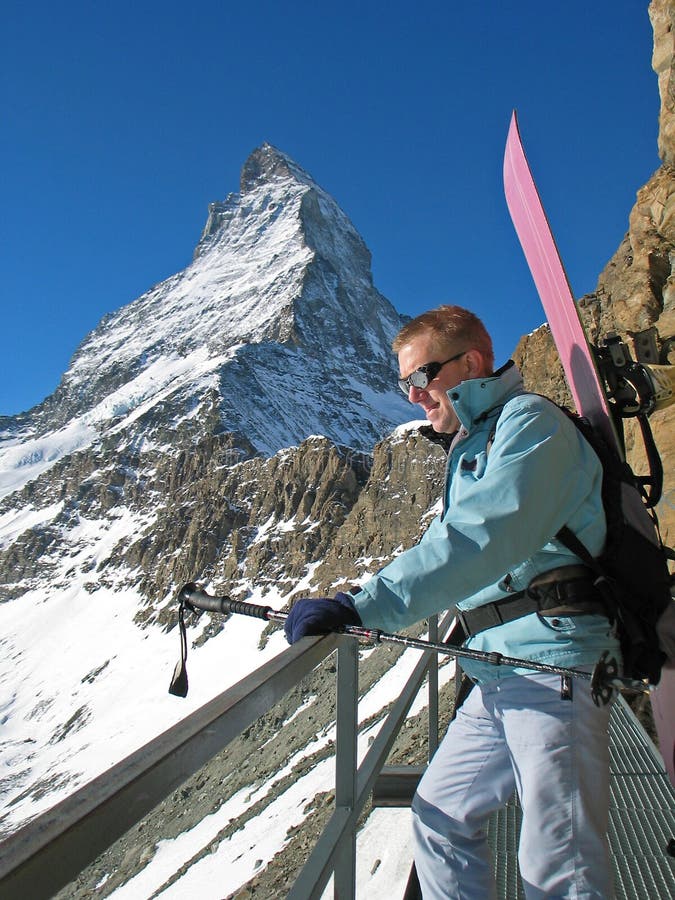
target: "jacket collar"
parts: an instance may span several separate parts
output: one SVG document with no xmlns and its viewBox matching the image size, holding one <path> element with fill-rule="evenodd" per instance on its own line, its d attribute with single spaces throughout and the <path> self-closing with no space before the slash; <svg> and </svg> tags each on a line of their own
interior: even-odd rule
<svg viewBox="0 0 675 900">
<path fill-rule="evenodd" d="M 469 433 L 474 425 L 488 418 L 493 410 L 501 409 L 508 399 L 524 391 L 523 379 L 513 360 L 510 360 L 490 377 L 471 379 L 463 382 L 451 389 L 447 393 L 463 429 Z"/>
</svg>

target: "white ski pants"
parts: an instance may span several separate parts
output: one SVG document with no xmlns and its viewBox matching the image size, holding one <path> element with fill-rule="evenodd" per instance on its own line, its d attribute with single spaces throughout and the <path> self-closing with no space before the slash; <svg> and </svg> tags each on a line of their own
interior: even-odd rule
<svg viewBox="0 0 675 900">
<path fill-rule="evenodd" d="M 609 793 L 608 724 L 610 704 L 600 709 L 593 704 L 588 681 L 574 679 L 572 701 L 561 699 L 561 677 L 538 673 L 522 677 L 514 676 L 474 687 L 446 734 L 419 785 L 412 805 L 416 866 L 424 899 L 487 900 L 495 897 L 495 884 L 485 830 L 487 818 L 517 790 L 523 814 L 519 846 L 520 873 L 526 898 L 609 899 L 613 894 L 607 832 Z"/>
</svg>

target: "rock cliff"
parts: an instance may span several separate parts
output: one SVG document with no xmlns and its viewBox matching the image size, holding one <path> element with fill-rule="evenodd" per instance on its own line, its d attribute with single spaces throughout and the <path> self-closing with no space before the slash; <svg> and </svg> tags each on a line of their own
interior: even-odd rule
<svg viewBox="0 0 675 900">
<path fill-rule="evenodd" d="M 653 67 L 657 75 L 661 102 L 658 143 L 662 165 L 647 183 L 637 191 L 636 203 L 630 213 L 627 234 L 599 276 L 595 290 L 580 299 L 580 308 L 591 341 L 597 342 L 612 332 L 626 337 L 651 326 L 656 327 L 661 361 L 675 363 L 675 113 L 675 57 L 674 52 L 675 4 L 666 0 L 652 0 L 648 9 L 654 32 Z M 548 328 L 544 326 L 533 334 L 522 337 L 513 357 L 521 367 L 528 387 L 551 396 L 560 402 L 572 403 Z M 664 494 L 657 511 L 664 539 L 671 544 L 675 538 L 675 405 L 651 416 L 651 423 L 664 465 Z M 631 421 L 626 422 L 626 441 L 630 461 L 637 472 L 646 472 L 641 440 Z"/>
</svg>

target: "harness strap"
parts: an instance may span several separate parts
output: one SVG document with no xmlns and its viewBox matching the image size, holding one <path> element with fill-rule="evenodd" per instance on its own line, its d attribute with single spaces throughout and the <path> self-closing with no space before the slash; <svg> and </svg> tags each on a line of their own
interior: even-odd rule
<svg viewBox="0 0 675 900">
<path fill-rule="evenodd" d="M 584 615 L 593 614 L 608 615 L 606 605 L 598 588 L 594 585 L 592 576 L 552 582 L 530 587 L 500 600 L 468 610 L 456 610 L 456 615 L 467 637 L 495 626 L 503 624 L 536 612 L 549 616 L 562 615 Z"/>
</svg>

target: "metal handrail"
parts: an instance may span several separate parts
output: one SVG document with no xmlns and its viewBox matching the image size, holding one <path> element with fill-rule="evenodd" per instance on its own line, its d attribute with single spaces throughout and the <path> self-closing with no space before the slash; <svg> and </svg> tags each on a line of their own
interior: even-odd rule
<svg viewBox="0 0 675 900">
<path fill-rule="evenodd" d="M 112 844 L 271 707 L 330 654 L 337 650 L 336 791 L 334 812 L 289 894 L 293 900 L 320 897 L 333 873 L 335 897 L 355 897 L 355 826 L 407 713 L 428 671 L 430 692 L 438 691 L 434 651 L 425 651 L 357 769 L 358 705 L 358 644 L 352 637 L 333 634 L 318 638 L 307 638 L 287 649 L 175 725 L 0 843 L 0 896 L 29 896 L 34 900 L 51 897 L 70 882 Z M 432 728 L 430 750 L 435 750 Z M 443 634 L 450 623 L 443 622 Z"/>
</svg>

